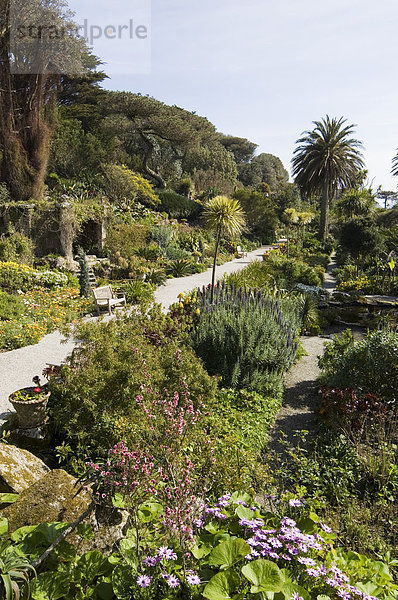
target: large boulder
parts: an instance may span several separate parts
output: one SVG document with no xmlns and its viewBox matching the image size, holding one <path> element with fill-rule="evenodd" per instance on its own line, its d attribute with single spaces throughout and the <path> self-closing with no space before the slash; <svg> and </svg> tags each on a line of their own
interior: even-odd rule
<svg viewBox="0 0 398 600">
<path fill-rule="evenodd" d="M 35 482 L 27 489 L 21 492 L 16 502 L 2 511 L 2 516 L 7 518 L 9 522 L 9 530 L 14 531 L 22 526 L 37 525 L 44 522 L 73 522 L 83 513 L 87 510 L 91 502 L 91 497 L 89 493 L 76 487 L 76 479 L 71 476 L 63 470 L 53 470 L 44 475 L 40 480 Z"/>
<path fill-rule="evenodd" d="M 22 492 L 33 484 L 38 481 L 49 472 L 49 468 L 38 458 L 26 450 L 17 447 L 12 445 L 0 444 L 0 493 L 18 493 Z"/>
<path fill-rule="evenodd" d="M 92 501 L 91 492 L 83 489 L 77 484 L 77 480 L 63 470 L 54 470 L 47 473 L 44 477 L 22 492 L 16 502 L 1 511 L 1 516 L 8 518 L 9 532 L 24 526 L 35 525 L 46 522 L 73 522 L 86 512 Z M 88 516 L 85 521 L 93 526 L 94 536 L 93 540 L 83 540 L 72 534 L 67 538 L 70 542 L 76 544 L 81 552 L 97 549 L 107 554 L 111 553 L 120 539 L 124 536 L 128 515 L 127 511 L 122 512 L 115 510 L 98 511 Z"/>
</svg>

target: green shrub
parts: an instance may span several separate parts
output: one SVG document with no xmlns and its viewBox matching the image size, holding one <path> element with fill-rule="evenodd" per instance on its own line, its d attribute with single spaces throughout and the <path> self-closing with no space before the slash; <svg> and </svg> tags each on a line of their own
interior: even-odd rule
<svg viewBox="0 0 398 600">
<path fill-rule="evenodd" d="M 324 356 L 319 361 L 320 366 L 324 373 L 323 382 L 328 385 L 344 388 L 354 388 L 360 392 L 374 394 L 394 407 L 398 394 L 398 333 L 382 330 L 368 333 L 362 341 L 354 342 L 349 332 L 337 337 L 326 347 Z"/>
<path fill-rule="evenodd" d="M 25 306 L 24 302 L 22 298 L 18 296 L 12 295 L 2 292 L 0 292 L 0 321 L 11 320 L 18 319 L 25 311 Z"/>
<path fill-rule="evenodd" d="M 121 440 L 125 440 L 127 444 L 131 441 L 132 431 L 137 425 L 136 419 L 138 414 L 136 398 L 143 384 L 148 384 L 149 372 L 153 390 L 167 390 L 183 395 L 187 383 L 193 402 L 200 398 L 208 404 L 215 392 L 215 384 L 204 370 L 202 365 L 191 349 L 180 348 L 176 335 L 177 330 L 173 321 L 160 313 L 159 309 L 151 309 L 147 316 L 139 311 L 131 317 L 123 316 L 112 322 L 81 325 L 77 334 L 81 344 L 69 361 L 69 367 L 64 367 L 64 378 L 62 382 L 52 384 L 51 411 L 59 435 L 84 455 L 106 455 L 108 449 Z"/>
<path fill-rule="evenodd" d="M 31 265 L 33 264 L 34 256 L 34 248 L 32 240 L 22 233 L 15 232 L 10 235 L 0 237 L 0 260 L 5 262 L 9 261 L 17 263 L 21 263 Z"/>
<path fill-rule="evenodd" d="M 300 327 L 299 307 L 301 302 L 296 298 L 280 301 L 255 291 L 245 292 L 223 285 L 216 288 L 214 304 L 210 305 L 210 289 L 204 290 L 198 294 L 198 305 L 201 311 L 199 322 L 191 334 L 193 348 L 203 360 L 210 374 L 221 376 L 223 386 L 245 388 L 263 393 L 271 393 L 281 374 L 291 366 L 296 354 L 297 346 L 295 339 Z"/>
<path fill-rule="evenodd" d="M 168 214 L 171 219 L 179 219 L 183 218 L 190 219 L 194 219 L 198 217 L 202 210 L 202 205 L 199 203 L 187 197 L 170 190 L 165 190 L 167 191 L 157 192 L 161 202 L 159 210 Z"/>
<path fill-rule="evenodd" d="M 191 259 L 191 252 L 188 251 L 182 248 L 179 245 L 172 243 L 167 247 L 166 253 L 168 260 L 187 260 Z"/>
<path fill-rule="evenodd" d="M 147 225 L 139 223 L 132 223 L 130 224 L 120 224 L 115 226 L 108 231 L 105 250 L 111 257 L 115 257 L 117 253 L 125 259 L 129 259 L 135 255 L 136 249 L 145 245 L 149 236 L 149 229 Z"/>
<path fill-rule="evenodd" d="M 257 261 L 250 264 L 240 272 L 227 277 L 226 281 L 233 285 L 241 287 L 270 288 L 274 283 L 279 287 L 291 287 L 296 283 L 300 283 L 312 286 L 320 286 L 322 282 L 322 277 L 323 269 L 319 267 L 314 268 L 299 260 L 286 257 L 275 252 L 271 252 L 267 259 L 262 262 Z"/>
<path fill-rule="evenodd" d="M 137 256 L 141 257 L 148 261 L 155 261 L 159 258 L 163 256 L 164 253 L 158 244 L 153 243 L 148 245 L 142 246 L 139 247 L 136 252 Z"/>
<path fill-rule="evenodd" d="M 140 280 L 133 280 L 135 281 L 130 281 L 119 286 L 119 290 L 123 292 L 126 296 L 127 302 L 131 304 L 140 304 L 144 306 L 148 306 L 150 304 L 154 301 L 154 291 L 155 287 L 152 283 Z"/>
<path fill-rule="evenodd" d="M 25 291 L 38 287 L 43 287 L 53 289 L 64 287 L 68 284 L 68 276 L 58 271 L 42 270 L 36 270 L 26 265 L 12 262 L 0 262 L 0 289 L 13 292 L 20 290 Z"/>
<path fill-rule="evenodd" d="M 321 269 L 326 269 L 330 263 L 330 259 L 329 255 L 322 253 L 315 253 L 317 254 L 313 254 L 305 255 L 304 260 L 307 265 L 314 267 L 319 266 L 323 268 Z"/>
<path fill-rule="evenodd" d="M 168 263 L 167 269 L 167 273 L 175 277 L 182 277 L 191 274 L 192 272 L 193 265 L 192 261 L 184 259 L 179 259 L 177 260 L 173 260 Z"/>
</svg>

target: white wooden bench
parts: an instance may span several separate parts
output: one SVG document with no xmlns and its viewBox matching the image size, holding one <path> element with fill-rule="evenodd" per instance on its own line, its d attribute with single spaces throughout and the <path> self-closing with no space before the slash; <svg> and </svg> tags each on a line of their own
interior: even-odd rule
<svg viewBox="0 0 398 600">
<path fill-rule="evenodd" d="M 116 297 L 111 287 L 112 286 L 103 286 L 92 290 L 96 303 L 97 310 L 98 316 L 100 313 L 100 309 L 104 307 L 107 308 L 109 314 L 113 313 L 112 312 L 112 307 L 122 306 L 126 306 L 126 299 L 124 294 L 119 294 Z"/>
<path fill-rule="evenodd" d="M 240 245 L 237 246 L 236 254 L 240 257 L 245 257 L 247 256 L 247 252 L 243 250 L 242 249 Z"/>
</svg>

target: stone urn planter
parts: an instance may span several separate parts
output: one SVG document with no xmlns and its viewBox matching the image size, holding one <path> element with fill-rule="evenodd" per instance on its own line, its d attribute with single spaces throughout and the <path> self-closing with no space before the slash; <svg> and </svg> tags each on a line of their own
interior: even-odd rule
<svg viewBox="0 0 398 600">
<path fill-rule="evenodd" d="M 39 426 L 45 421 L 46 415 L 46 410 L 50 394 L 46 386 L 42 387 L 37 386 L 20 389 L 9 396 L 9 401 L 13 406 L 17 414 L 18 421 L 20 429 L 31 429 Z"/>
</svg>

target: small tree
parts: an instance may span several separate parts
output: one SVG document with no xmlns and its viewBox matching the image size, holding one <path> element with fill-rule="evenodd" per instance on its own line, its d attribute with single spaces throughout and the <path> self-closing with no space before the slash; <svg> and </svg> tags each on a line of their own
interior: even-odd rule
<svg viewBox="0 0 398 600">
<path fill-rule="evenodd" d="M 242 231 L 245 225 L 245 220 L 244 213 L 240 204 L 237 200 L 233 200 L 224 196 L 216 196 L 205 203 L 203 215 L 204 220 L 207 227 L 215 232 L 216 236 L 216 241 L 214 255 L 212 278 L 211 304 L 213 302 L 217 259 L 220 241 L 223 233 L 233 236 L 239 235 Z"/>
</svg>

